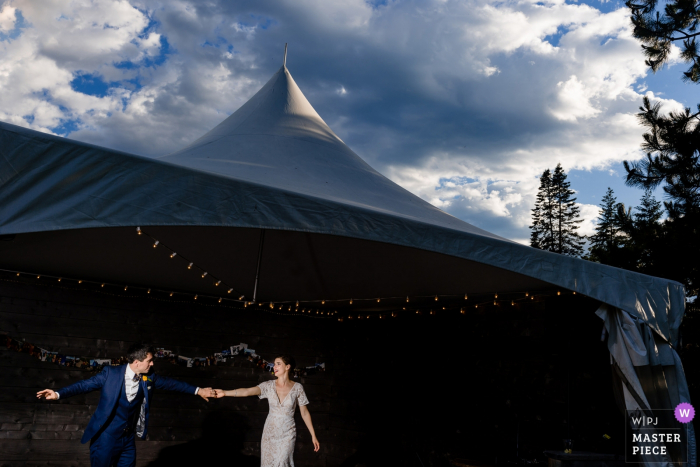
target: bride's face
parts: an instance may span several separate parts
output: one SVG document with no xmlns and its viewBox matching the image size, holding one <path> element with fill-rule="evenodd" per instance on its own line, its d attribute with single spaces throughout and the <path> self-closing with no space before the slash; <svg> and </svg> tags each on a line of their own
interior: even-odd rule
<svg viewBox="0 0 700 467">
<path fill-rule="evenodd" d="M 290 365 L 285 365 L 283 361 L 281 359 L 277 358 L 276 358 L 274 362 L 274 372 L 275 376 L 279 377 L 286 373 L 287 373 L 290 368 Z"/>
</svg>

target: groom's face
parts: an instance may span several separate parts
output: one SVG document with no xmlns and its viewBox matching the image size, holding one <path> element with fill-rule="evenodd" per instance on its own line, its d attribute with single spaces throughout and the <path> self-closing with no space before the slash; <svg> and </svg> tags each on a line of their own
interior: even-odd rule
<svg viewBox="0 0 700 467">
<path fill-rule="evenodd" d="M 146 374 L 153 365 L 153 356 L 151 353 L 147 353 L 146 357 L 143 361 L 135 360 L 133 364 L 135 368 L 135 372 L 141 374 Z"/>
</svg>

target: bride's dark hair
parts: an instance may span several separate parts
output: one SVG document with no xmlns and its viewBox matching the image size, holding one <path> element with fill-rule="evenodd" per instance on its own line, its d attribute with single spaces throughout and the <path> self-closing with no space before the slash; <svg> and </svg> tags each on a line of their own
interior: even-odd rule
<svg viewBox="0 0 700 467">
<path fill-rule="evenodd" d="M 290 365 L 290 367 L 289 371 L 291 372 L 295 369 L 296 365 L 295 359 L 288 355 L 286 355 L 282 354 L 284 355 L 279 355 L 274 359 L 281 359 L 285 365 Z"/>
</svg>

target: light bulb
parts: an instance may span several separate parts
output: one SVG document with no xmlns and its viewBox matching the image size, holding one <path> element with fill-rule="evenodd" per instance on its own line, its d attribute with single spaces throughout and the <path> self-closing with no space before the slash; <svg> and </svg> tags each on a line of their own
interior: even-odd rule
<svg viewBox="0 0 700 467">
<path fill-rule="evenodd" d="M 193 262 L 190 262 L 187 267 L 187 269 L 191 269 L 193 265 Z"/>
<path fill-rule="evenodd" d="M 124 289 L 126 291 L 128 287 L 129 286 L 125 286 Z"/>
<path fill-rule="evenodd" d="M 168 295 L 171 297 L 175 294 L 172 292 Z"/>
<path fill-rule="evenodd" d="M 104 287 L 106 285 L 103 283 L 102 282 L 101 287 Z"/>
<path fill-rule="evenodd" d="M 576 295 L 576 291 L 571 292 L 574 294 L 572 295 Z"/>
<path fill-rule="evenodd" d="M 244 295 L 241 295 L 238 299 L 238 300 L 242 300 L 244 299 Z M 230 289 L 229 292 L 230 293 L 233 289 Z"/>
<path fill-rule="evenodd" d="M 194 298 L 196 301 L 198 299 L 198 295 L 195 295 Z"/>
<path fill-rule="evenodd" d="M 233 290 L 234 289 L 230 288 L 229 289 L 227 292 L 227 293 L 231 293 Z M 240 301 L 240 298 L 239 299 Z"/>
<path fill-rule="evenodd" d="M 222 302 L 222 298 L 220 297 L 218 301 L 218 303 L 221 303 Z"/>
<path fill-rule="evenodd" d="M 270 306 L 271 309 L 274 308 L 274 304 L 271 302 L 269 306 Z"/>
<path fill-rule="evenodd" d="M 478 305 L 475 305 L 475 308 L 478 309 Z"/>
<path fill-rule="evenodd" d="M 215 286 L 219 286 L 221 284 L 221 280 L 220 280 L 216 282 L 215 285 Z"/>
<path fill-rule="evenodd" d="M 529 292 L 526 292 L 525 295 L 527 298 L 529 296 Z"/>
<path fill-rule="evenodd" d="M 496 293 L 494 298 L 497 299 L 498 299 L 498 293 Z"/>
<path fill-rule="evenodd" d="M 147 291 L 147 292 L 149 295 L 151 291 L 150 287 Z"/>
<path fill-rule="evenodd" d="M 172 252 L 170 256 L 170 258 L 174 258 L 177 254 L 176 252 Z"/>
<path fill-rule="evenodd" d="M 512 300 L 511 303 L 512 306 L 516 305 L 515 304 L 514 300 Z"/>
<path fill-rule="evenodd" d="M 436 294 L 435 299 L 435 301 L 438 301 L 438 297 Z"/>
<path fill-rule="evenodd" d="M 467 311 L 463 308 L 461 308 L 460 311 L 461 314 L 465 314 L 466 312 Z"/>
<path fill-rule="evenodd" d="M 20 274 L 18 271 L 16 274 L 19 278 Z"/>
<path fill-rule="evenodd" d="M 464 296 L 465 301 L 466 300 L 468 299 L 468 295 L 466 293 Z"/>
<path fill-rule="evenodd" d="M 561 295 L 561 291 L 557 291 L 557 294 L 558 296 Z"/>
<path fill-rule="evenodd" d="M 83 281 L 82 280 L 78 280 L 78 282 L 80 285 Z"/>
<path fill-rule="evenodd" d="M 208 274 L 209 273 L 205 271 L 202 275 L 201 277 L 203 278 L 207 276 Z"/>
<path fill-rule="evenodd" d="M 350 299 L 349 304 L 352 305 L 353 301 L 354 300 Z"/>
<path fill-rule="evenodd" d="M 498 303 L 495 299 L 494 301 L 494 305 L 497 306 L 498 304 Z"/>
<path fill-rule="evenodd" d="M 58 283 L 59 282 L 63 279 L 59 277 L 58 279 Z"/>
<path fill-rule="evenodd" d="M 153 246 L 155 248 L 158 246 L 159 242 L 160 241 L 156 240 Z"/>
<path fill-rule="evenodd" d="M 534 300 L 534 296 L 529 297 L 532 299 L 530 300 Z"/>
<path fill-rule="evenodd" d="M 377 300 L 377 303 L 381 302 L 380 301 L 379 297 Z"/>
<path fill-rule="evenodd" d="M 299 305 L 299 301 L 296 301 L 296 307 L 300 306 Z"/>
<path fill-rule="evenodd" d="M 443 307 L 441 308 L 444 310 L 447 308 Z"/>
<path fill-rule="evenodd" d="M 325 304 L 325 300 L 322 300 L 322 304 Z"/>
<path fill-rule="evenodd" d="M 406 300 L 407 304 L 409 302 L 409 298 L 407 295 Z"/>
<path fill-rule="evenodd" d="M 39 275 L 37 275 L 37 279 L 40 279 L 41 276 Z"/>
<path fill-rule="evenodd" d="M 343 322 L 343 318 L 341 317 L 339 317 L 338 320 L 339 322 Z"/>
<path fill-rule="evenodd" d="M 141 227 L 136 227 L 137 234 L 140 235 L 142 234 L 142 232 L 140 228 Z"/>
</svg>

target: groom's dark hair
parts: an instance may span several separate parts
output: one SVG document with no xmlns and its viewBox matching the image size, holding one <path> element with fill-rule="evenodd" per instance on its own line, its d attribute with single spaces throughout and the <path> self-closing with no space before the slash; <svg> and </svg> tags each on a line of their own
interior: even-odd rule
<svg viewBox="0 0 700 467">
<path fill-rule="evenodd" d="M 135 343 L 130 346 L 127 352 L 127 357 L 128 363 L 132 363 L 137 360 L 144 361 L 147 357 L 148 352 L 155 356 L 155 350 L 152 345 L 145 343 L 141 342 L 139 343 Z"/>
</svg>

